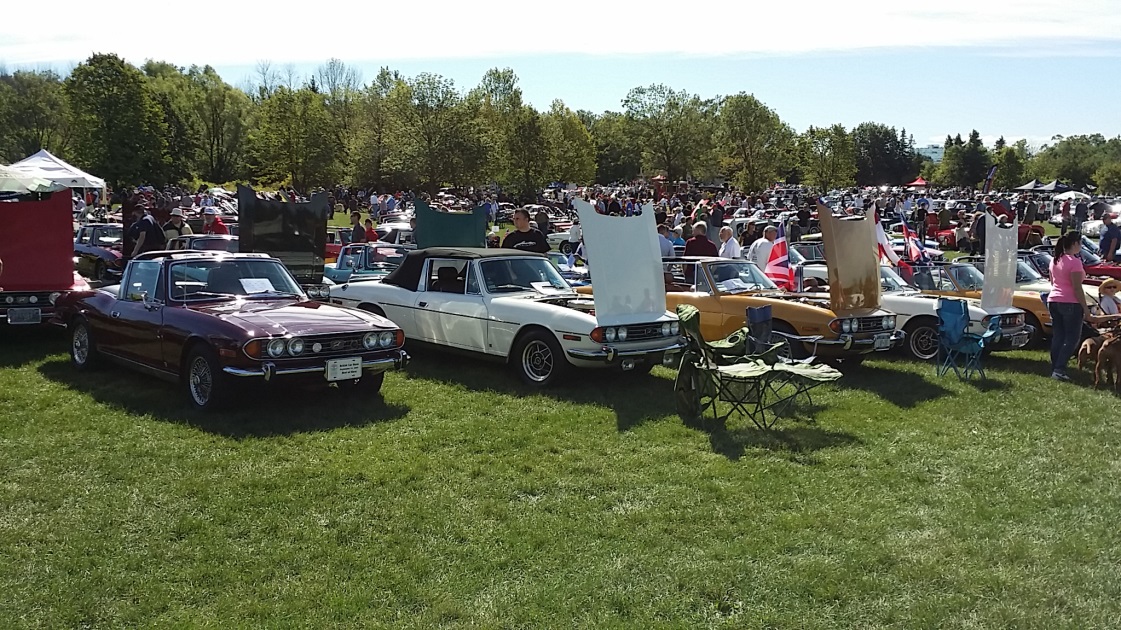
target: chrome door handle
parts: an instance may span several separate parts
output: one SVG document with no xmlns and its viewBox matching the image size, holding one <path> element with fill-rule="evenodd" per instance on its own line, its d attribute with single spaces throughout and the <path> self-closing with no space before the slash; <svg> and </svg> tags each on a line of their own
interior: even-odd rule
<svg viewBox="0 0 1121 630">
<path fill-rule="evenodd" d="M 114 311 L 110 313 L 110 314 L 112 318 L 119 318 L 121 314 L 121 313 L 117 311 Z"/>
</svg>

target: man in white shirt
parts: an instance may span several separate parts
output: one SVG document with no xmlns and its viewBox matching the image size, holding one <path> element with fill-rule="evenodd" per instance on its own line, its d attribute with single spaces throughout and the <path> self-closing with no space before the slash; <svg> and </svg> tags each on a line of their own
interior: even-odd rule
<svg viewBox="0 0 1121 630">
<path fill-rule="evenodd" d="M 764 231 L 764 238 L 756 240 L 749 249 L 745 258 L 750 261 L 756 264 L 758 268 L 764 271 L 769 260 L 774 241 L 777 237 L 777 227 L 768 225 Z"/>
<path fill-rule="evenodd" d="M 739 244 L 733 236 L 732 229 L 726 226 L 719 230 L 719 236 L 721 243 L 719 250 L 719 256 L 723 258 L 734 259 L 740 258 L 741 254 L 741 250 Z"/>
<path fill-rule="evenodd" d="M 669 231 L 667 226 L 663 224 L 657 227 L 659 237 L 658 240 L 662 259 L 675 257 L 675 251 L 673 243 L 668 239 Z"/>
</svg>

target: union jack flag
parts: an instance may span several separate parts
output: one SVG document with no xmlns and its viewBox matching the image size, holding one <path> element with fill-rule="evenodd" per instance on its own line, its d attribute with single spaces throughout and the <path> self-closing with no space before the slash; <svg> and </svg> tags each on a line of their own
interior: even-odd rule
<svg viewBox="0 0 1121 630">
<path fill-rule="evenodd" d="M 780 220 L 778 227 L 777 237 L 772 245 L 770 255 L 764 271 L 765 275 L 781 288 L 791 291 L 795 290 L 794 272 L 789 263 L 789 257 L 788 246 L 784 226 Z"/>
<path fill-rule="evenodd" d="M 908 259 L 917 264 L 930 264 L 931 260 L 925 249 L 923 242 L 908 226 L 905 216 L 900 212 L 899 217 L 901 219 L 905 245 L 905 254 Z"/>
</svg>

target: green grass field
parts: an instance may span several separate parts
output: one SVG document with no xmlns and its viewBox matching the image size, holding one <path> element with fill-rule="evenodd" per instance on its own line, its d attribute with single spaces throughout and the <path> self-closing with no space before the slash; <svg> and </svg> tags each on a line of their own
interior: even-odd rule
<svg viewBox="0 0 1121 630">
<path fill-rule="evenodd" d="M 1074 385 L 1052 382 L 1040 350 L 993 358 L 984 384 L 937 378 L 931 366 L 893 360 L 873 360 L 815 396 L 816 405 L 764 434 L 742 419 L 706 429 L 685 426 L 673 413 L 672 372 L 658 367 L 650 378 L 591 372 L 547 393 L 526 390 L 502 367 L 430 352 L 419 353 L 406 374 L 390 374 L 381 397 L 361 400 L 321 389 L 245 391 L 236 413 L 208 416 L 189 411 L 181 391 L 112 366 L 89 376 L 71 370 L 61 334 L 20 331 L 0 340 L 0 628 L 215 627 L 360 627 L 1097 628 L 1116 627 L 1121 616 L 1121 490 L 1118 480 L 1117 398 L 1088 388 L 1085 374 Z"/>
</svg>

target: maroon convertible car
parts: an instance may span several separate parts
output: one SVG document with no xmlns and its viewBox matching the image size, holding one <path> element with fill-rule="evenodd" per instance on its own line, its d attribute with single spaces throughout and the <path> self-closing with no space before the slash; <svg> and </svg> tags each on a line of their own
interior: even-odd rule
<svg viewBox="0 0 1121 630">
<path fill-rule="evenodd" d="M 377 393 L 387 370 L 403 367 L 407 362 L 402 331 L 388 319 L 362 311 L 341 308 L 310 299 L 279 260 L 263 254 L 198 251 L 146 253 L 128 262 L 120 286 L 69 294 L 59 299 L 52 322 L 69 328 L 72 364 L 79 370 L 88 370 L 103 356 L 166 380 L 183 383 L 192 403 L 200 409 L 216 408 L 229 401 L 241 381 L 306 380 Z"/>
</svg>

